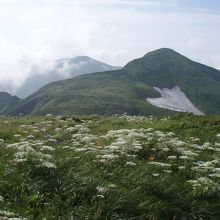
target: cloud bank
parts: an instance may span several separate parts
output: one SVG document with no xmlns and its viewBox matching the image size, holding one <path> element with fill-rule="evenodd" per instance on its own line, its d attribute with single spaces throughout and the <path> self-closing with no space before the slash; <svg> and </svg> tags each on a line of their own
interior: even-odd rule
<svg viewBox="0 0 220 220">
<path fill-rule="evenodd" d="M 169 47 L 178 51 L 195 60 L 220 69 L 220 46 L 218 42 L 220 34 L 220 14 L 210 9 L 203 8 L 182 4 L 181 0 L 148 0 L 68 0 L 0 0 L 0 90 L 8 90 L 12 92 L 24 82 L 28 75 L 32 74 L 31 70 L 33 65 L 39 65 L 44 68 L 43 64 L 48 60 L 54 60 L 82 55 L 87 55 L 110 64 L 123 66 L 129 61 L 137 57 L 142 56 L 149 51 L 163 47 Z"/>
</svg>

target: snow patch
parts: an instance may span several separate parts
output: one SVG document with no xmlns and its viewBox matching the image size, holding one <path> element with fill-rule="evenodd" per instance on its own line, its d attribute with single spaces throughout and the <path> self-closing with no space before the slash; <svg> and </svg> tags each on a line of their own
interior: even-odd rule
<svg viewBox="0 0 220 220">
<path fill-rule="evenodd" d="M 169 109 L 174 111 L 183 112 L 188 112 L 192 113 L 196 115 L 204 115 L 204 113 L 197 109 L 187 97 L 181 90 L 178 86 L 175 86 L 175 87 L 171 89 L 165 88 L 161 89 L 157 87 L 152 87 L 161 94 L 161 98 L 147 98 L 146 100 L 153 105 L 159 107 Z"/>
</svg>

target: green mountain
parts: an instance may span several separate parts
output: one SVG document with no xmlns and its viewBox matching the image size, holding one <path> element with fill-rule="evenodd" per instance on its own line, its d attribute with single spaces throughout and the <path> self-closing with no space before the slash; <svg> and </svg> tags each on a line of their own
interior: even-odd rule
<svg viewBox="0 0 220 220">
<path fill-rule="evenodd" d="M 18 103 L 20 99 L 16 96 L 13 96 L 6 92 L 0 92 L 0 115 L 4 115 L 8 110 L 12 108 Z"/>
<path fill-rule="evenodd" d="M 119 113 L 124 113 L 146 115 L 153 114 L 162 115 L 176 113 L 171 110 L 175 105 L 180 108 L 182 104 L 189 105 L 190 102 L 197 109 L 206 114 L 220 114 L 220 71 L 215 69 L 193 61 L 170 49 L 163 48 L 158 50 L 148 53 L 143 57 L 129 62 L 125 67 L 120 70 L 110 71 L 90 74 L 77 77 L 48 84 L 27 98 L 18 103 L 14 109 L 10 111 L 10 114 L 44 114 L 48 113 L 57 114 L 94 114 L 109 115 Z M 156 100 L 146 101 L 147 98 L 160 98 L 161 93 L 165 100 Z M 158 107 L 151 103 L 157 102 Z M 163 104 L 167 108 L 160 108 Z M 161 90 L 167 88 L 172 90 Z M 176 96 L 181 93 L 183 96 Z M 176 111 L 182 110 L 177 108 Z"/>
</svg>

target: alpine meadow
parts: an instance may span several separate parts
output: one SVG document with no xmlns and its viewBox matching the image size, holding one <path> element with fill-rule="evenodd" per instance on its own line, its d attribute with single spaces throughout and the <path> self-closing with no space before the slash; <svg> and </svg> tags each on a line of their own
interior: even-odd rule
<svg viewBox="0 0 220 220">
<path fill-rule="evenodd" d="M 0 0 L 0 220 L 220 220 L 220 46 L 219 42 L 220 30 L 220 2 L 216 0 L 110 0 L 106 1 L 96 0 L 38 0 Z"/>
</svg>

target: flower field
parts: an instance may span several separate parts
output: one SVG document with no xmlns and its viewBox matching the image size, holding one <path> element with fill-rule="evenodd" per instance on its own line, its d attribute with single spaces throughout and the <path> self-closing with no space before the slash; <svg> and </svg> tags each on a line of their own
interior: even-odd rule
<svg viewBox="0 0 220 220">
<path fill-rule="evenodd" d="M 194 116 L 187 114 L 182 114 L 169 118 L 163 118 L 136 116 L 129 116 L 125 114 L 108 117 L 92 116 L 84 117 L 56 116 L 48 115 L 44 117 L 18 117 L 14 118 L 0 117 L 0 219 L 43 219 L 47 220 L 54 219 L 83 219 L 143 220 L 157 220 L 161 219 L 192 220 L 220 219 L 220 116 Z"/>
</svg>

